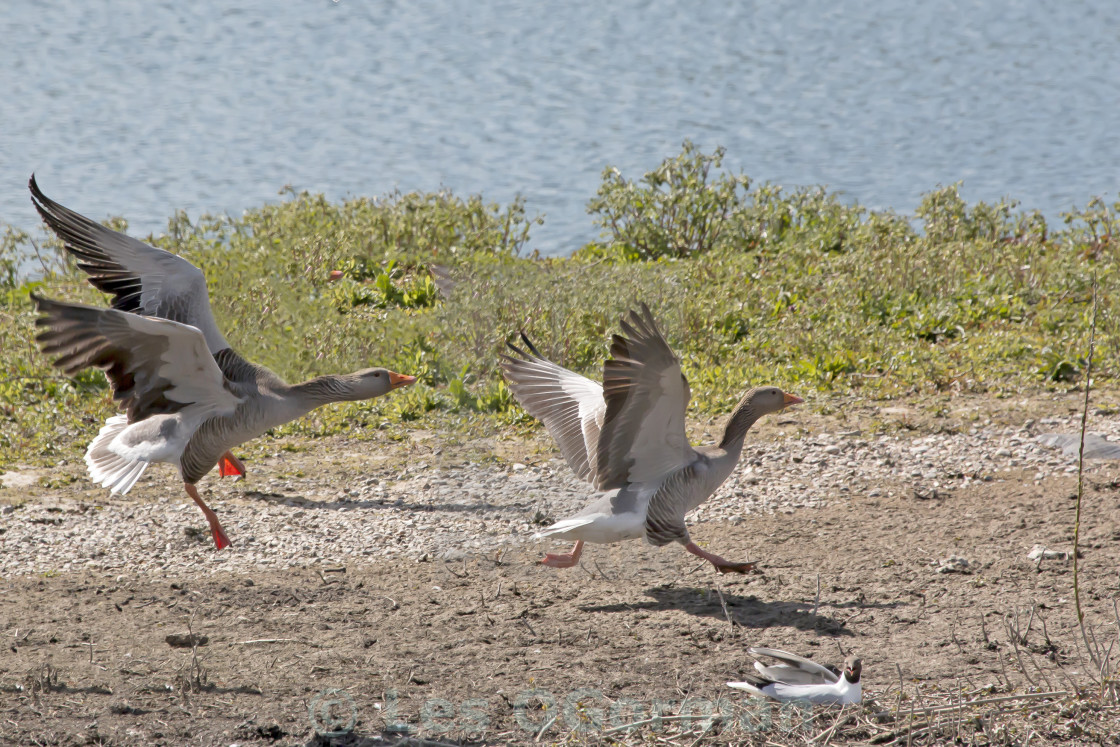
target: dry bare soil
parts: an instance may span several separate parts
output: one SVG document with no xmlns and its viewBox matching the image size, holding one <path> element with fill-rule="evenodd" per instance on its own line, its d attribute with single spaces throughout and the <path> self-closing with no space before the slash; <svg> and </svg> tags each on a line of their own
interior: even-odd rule
<svg viewBox="0 0 1120 747">
<path fill-rule="evenodd" d="M 896 475 L 874 491 L 862 489 L 830 498 L 821 506 L 692 523 L 694 537 L 727 557 L 758 559 L 759 573 L 723 577 L 674 546 L 657 549 L 636 542 L 589 548 L 580 567 L 560 571 L 538 566 L 542 543 L 510 543 L 451 556 L 368 555 L 342 564 L 312 553 L 293 568 L 91 570 L 80 568 L 9 573 L 0 584 L 0 743 L 56 745 L 548 744 L 864 743 L 925 744 L 955 739 L 982 744 L 1120 744 L 1120 713 L 1094 673 L 1074 615 L 1072 563 L 1064 559 L 1029 560 L 1034 545 L 1071 549 L 1077 476 L 1063 471 L 1037 480 L 1033 467 L 941 491 L 915 490 L 908 475 Z M 858 709 L 783 710 L 753 703 L 723 685 L 751 670 L 750 644 L 785 648 L 829 662 L 852 650 L 864 661 L 865 703 Z M 1096 641 L 1105 649 L 1117 640 L 1117 549 L 1120 545 L 1117 468 L 1105 463 L 1087 473 L 1081 541 L 1081 602 Z M 305 463 L 312 495 L 329 495 L 367 474 L 385 475 L 420 457 L 441 462 L 446 473 L 469 468 L 481 446 L 441 446 L 438 438 L 395 445 L 366 443 L 370 465 L 353 464 L 353 444 L 326 442 L 284 453 L 289 474 Z M 903 426 L 886 424 L 874 405 L 799 416 L 798 430 L 876 430 L 904 440 L 964 427 L 935 403 L 914 401 Z M 7 488 L 0 501 L 23 507 L 0 514 L 0 542 L 14 534 L 22 512 L 44 500 L 62 508 L 54 516 L 80 529 L 83 513 L 63 509 L 92 501 L 89 484 L 80 479 L 64 487 Z M 1072 395 L 1020 403 L 974 399 L 980 422 L 1017 427 L 1046 413 L 1070 416 L 1079 403 Z M 499 469 L 555 457 L 538 442 L 507 439 L 487 445 Z M 244 506 L 265 505 L 269 493 L 250 491 L 251 482 L 227 487 Z M 309 498 L 300 505 L 304 514 L 338 510 L 339 503 Z M 966 573 L 938 571 L 950 555 L 967 559 Z M 177 506 L 178 487 L 169 471 L 155 475 Z M 82 473 L 75 464 L 62 466 L 53 476 Z M 766 440 L 779 432 L 776 424 L 752 437 Z M 381 507 L 408 516 L 408 502 Z M 352 454 L 332 470 L 332 452 Z M 260 461 L 261 476 L 278 465 Z"/>
</svg>

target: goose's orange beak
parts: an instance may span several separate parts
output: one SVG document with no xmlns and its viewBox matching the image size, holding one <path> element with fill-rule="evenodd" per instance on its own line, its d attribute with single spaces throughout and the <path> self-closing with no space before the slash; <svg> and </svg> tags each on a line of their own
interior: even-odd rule
<svg viewBox="0 0 1120 747">
<path fill-rule="evenodd" d="M 410 385 L 416 382 L 416 377 L 413 376 L 400 374 L 390 371 L 389 373 L 391 389 L 394 389 Z"/>
<path fill-rule="evenodd" d="M 798 404 L 804 402 L 803 399 L 795 395 L 788 393 L 783 393 L 784 395 L 783 406 L 786 407 Z"/>
</svg>

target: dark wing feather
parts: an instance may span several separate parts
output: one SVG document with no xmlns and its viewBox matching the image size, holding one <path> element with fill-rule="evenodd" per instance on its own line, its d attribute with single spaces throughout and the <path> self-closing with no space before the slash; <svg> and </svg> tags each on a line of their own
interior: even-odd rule
<svg viewBox="0 0 1120 747">
<path fill-rule="evenodd" d="M 661 485 L 651 498 L 647 510 L 645 525 L 647 541 L 657 547 L 676 541 L 686 545 L 690 540 L 684 517 L 692 506 L 696 491 L 697 474 L 695 464 L 673 472 Z"/>
<path fill-rule="evenodd" d="M 31 294 L 41 316 L 35 323 L 42 330 L 36 338 L 45 354 L 58 356 L 54 364 L 70 376 L 88 367 L 102 368 L 111 382 L 115 398 L 127 412 L 129 422 L 135 422 L 156 414 L 178 412 L 194 404 L 213 414 L 232 412 L 240 400 L 226 388 L 226 382 L 198 329 L 167 320 L 154 319 L 118 310 L 54 301 Z"/>
<path fill-rule="evenodd" d="M 187 260 L 108 228 L 45 197 L 32 174 L 29 184 L 33 203 L 46 224 L 56 233 L 94 287 L 114 296 L 112 304 L 114 309 L 175 321 L 198 328 L 202 333 L 212 354 L 228 346 L 212 316 L 205 279 L 201 271 Z"/>
<path fill-rule="evenodd" d="M 685 417 L 690 391 L 678 360 L 659 331 L 647 306 L 643 302 L 640 315 L 633 311 L 621 321 L 622 334 L 613 336 L 610 351 L 612 357 L 605 362 L 603 388 L 606 412 L 597 455 L 597 487 L 602 490 L 617 488 L 632 482 L 644 482 L 661 477 L 692 462 L 696 458 L 685 433 Z"/>
<path fill-rule="evenodd" d="M 227 347 L 217 352 L 213 356 L 218 367 L 225 378 L 234 384 L 250 388 L 255 387 L 259 390 L 262 386 L 274 389 L 285 386 L 285 382 L 271 370 L 261 365 L 250 362 L 231 348 Z"/>
</svg>

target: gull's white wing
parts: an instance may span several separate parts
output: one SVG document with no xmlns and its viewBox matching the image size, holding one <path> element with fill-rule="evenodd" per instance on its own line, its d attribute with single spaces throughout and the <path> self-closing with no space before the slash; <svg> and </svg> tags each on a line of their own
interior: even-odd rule
<svg viewBox="0 0 1120 747">
<path fill-rule="evenodd" d="M 784 678 L 771 676 L 762 670 L 773 670 L 777 673 L 786 669 L 799 671 L 817 678 L 816 683 L 833 683 L 839 680 L 840 675 L 835 669 L 798 655 L 781 650 L 763 647 L 751 647 L 746 650 L 753 656 L 763 656 L 776 659 L 782 663 L 776 666 L 767 666 L 756 663 L 756 669 L 769 679 L 779 682 L 793 682 Z"/>
<path fill-rule="evenodd" d="M 1120 459 L 1120 444 L 1110 441 L 1099 435 L 1086 433 L 1085 438 L 1084 455 L 1085 459 Z M 1038 441 L 1047 446 L 1060 448 L 1067 457 L 1077 458 L 1080 450 L 1080 434 L 1045 433 L 1038 436 Z"/>
</svg>

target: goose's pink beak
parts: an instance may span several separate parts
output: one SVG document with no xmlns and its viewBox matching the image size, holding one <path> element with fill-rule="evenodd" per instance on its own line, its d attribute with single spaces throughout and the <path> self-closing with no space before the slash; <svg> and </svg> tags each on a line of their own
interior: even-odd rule
<svg viewBox="0 0 1120 747">
<path fill-rule="evenodd" d="M 784 395 L 783 406 L 786 407 L 805 402 L 803 399 L 795 395 L 788 393 L 783 393 Z"/>
<path fill-rule="evenodd" d="M 394 389 L 410 385 L 416 382 L 416 377 L 413 376 L 400 374 L 390 371 L 389 374 L 391 386 L 391 389 Z"/>
</svg>

